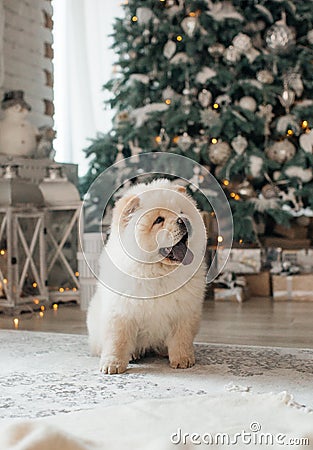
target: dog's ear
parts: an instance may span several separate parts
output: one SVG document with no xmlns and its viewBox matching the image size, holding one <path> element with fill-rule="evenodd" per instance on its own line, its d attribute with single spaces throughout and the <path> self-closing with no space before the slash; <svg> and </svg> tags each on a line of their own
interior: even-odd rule
<svg viewBox="0 0 313 450">
<path fill-rule="evenodd" d="M 113 215 L 113 221 L 117 225 L 122 226 L 126 226 L 130 219 L 133 213 L 139 208 L 140 204 L 140 198 L 136 195 L 131 195 L 133 196 L 123 197 L 118 200 L 114 208 Z"/>
<path fill-rule="evenodd" d="M 173 186 L 174 190 L 175 190 L 180 193 L 185 194 L 186 194 L 186 188 L 183 186 L 179 185 L 175 185 Z"/>
</svg>

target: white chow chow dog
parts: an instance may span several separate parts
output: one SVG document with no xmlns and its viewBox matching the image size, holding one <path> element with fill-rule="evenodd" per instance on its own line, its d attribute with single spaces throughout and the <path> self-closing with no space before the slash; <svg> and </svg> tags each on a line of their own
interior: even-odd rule
<svg viewBox="0 0 313 450">
<path fill-rule="evenodd" d="M 123 373 L 127 368 L 129 361 L 140 357 L 147 351 L 154 351 L 163 355 L 168 355 L 171 367 L 184 369 L 193 366 L 195 362 L 193 342 L 199 326 L 205 289 L 205 268 L 204 258 L 206 243 L 205 229 L 201 217 L 194 201 L 186 192 L 185 187 L 173 184 L 169 180 L 161 179 L 148 184 L 139 184 L 130 189 L 116 204 L 113 214 L 110 236 L 100 258 L 100 272 L 97 290 L 90 303 L 87 318 L 91 354 L 100 356 L 100 370 L 107 374 Z"/>
</svg>

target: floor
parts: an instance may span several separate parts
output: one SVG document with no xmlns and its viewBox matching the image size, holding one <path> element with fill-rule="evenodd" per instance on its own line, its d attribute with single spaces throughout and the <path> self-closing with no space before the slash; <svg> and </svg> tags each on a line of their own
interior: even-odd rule
<svg viewBox="0 0 313 450">
<path fill-rule="evenodd" d="M 211 300 L 205 302 L 200 330 L 196 338 L 196 342 L 286 347 L 295 348 L 313 348 L 313 302 L 273 302 L 267 298 L 254 298 L 240 304 L 230 302 L 216 303 Z M 77 334 L 86 334 L 85 313 L 79 307 L 74 305 L 65 304 L 59 306 L 58 311 L 46 310 L 41 318 L 39 312 L 31 314 L 27 313 L 19 316 L 18 329 Z M 14 329 L 13 317 L 0 314 L 0 329 Z"/>
</svg>

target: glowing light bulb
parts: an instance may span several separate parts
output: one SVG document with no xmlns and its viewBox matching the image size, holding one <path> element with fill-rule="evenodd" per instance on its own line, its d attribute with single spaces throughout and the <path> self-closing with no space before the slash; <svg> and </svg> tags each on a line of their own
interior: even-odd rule
<svg viewBox="0 0 313 450">
<path fill-rule="evenodd" d="M 237 193 L 234 198 L 234 199 L 238 201 L 240 198 L 240 197 Z"/>
<path fill-rule="evenodd" d="M 9 283 L 8 282 L 8 281 L 5 277 L 3 280 L 4 285 L 5 284 Z"/>
<path fill-rule="evenodd" d="M 59 292 L 62 293 L 66 290 L 62 287 L 60 289 L 59 287 Z"/>
<path fill-rule="evenodd" d="M 180 42 L 184 39 L 183 38 L 181 35 L 178 35 L 176 38 L 177 41 Z"/>
<path fill-rule="evenodd" d="M 40 310 L 39 315 L 41 318 L 44 317 L 44 313 L 45 312 L 41 311 Z"/>
<path fill-rule="evenodd" d="M 80 277 L 78 276 L 80 275 L 78 271 L 76 271 L 75 274 L 76 277 Z"/>
<path fill-rule="evenodd" d="M 45 310 L 45 306 L 43 305 L 41 306 L 40 307 L 41 311 L 44 311 Z"/>
<path fill-rule="evenodd" d="M 138 21 L 138 17 L 137 16 L 133 16 L 131 20 L 133 21 L 131 22 L 137 22 Z"/>
<path fill-rule="evenodd" d="M 77 291 L 77 288 L 75 287 L 73 287 L 72 291 L 75 292 Z"/>
<path fill-rule="evenodd" d="M 54 311 L 58 310 L 58 304 L 53 304 L 52 307 Z"/>
<path fill-rule="evenodd" d="M 161 141 L 161 136 L 156 136 L 155 139 L 156 143 L 160 143 Z"/>
<path fill-rule="evenodd" d="M 239 243 L 242 244 L 243 242 L 242 238 L 241 240 L 240 238 Z"/>
<path fill-rule="evenodd" d="M 212 138 L 211 141 L 212 144 L 217 144 L 218 140 L 216 138 Z"/>
<path fill-rule="evenodd" d="M 287 135 L 290 136 L 292 136 L 294 134 L 293 130 L 289 129 L 287 131 Z"/>
<path fill-rule="evenodd" d="M 307 120 L 303 120 L 301 126 L 303 128 L 307 128 L 308 126 L 308 121 Z"/>
<path fill-rule="evenodd" d="M 179 141 L 179 136 L 175 136 L 173 139 L 173 143 L 177 144 Z"/>
<path fill-rule="evenodd" d="M 1 248 L 0 253 L 2 256 L 5 255 L 6 252 L 3 248 L 2 250 Z"/>
<path fill-rule="evenodd" d="M 169 105 L 171 104 L 171 99 L 166 99 L 165 102 L 168 106 Z"/>
<path fill-rule="evenodd" d="M 18 318 L 14 318 L 13 320 L 14 328 L 17 329 L 18 329 L 19 325 L 19 319 Z"/>
<path fill-rule="evenodd" d="M 224 185 L 227 186 L 228 186 L 230 182 L 228 181 L 230 180 L 225 179 L 223 182 Z"/>
<path fill-rule="evenodd" d="M 219 108 L 219 104 L 218 103 L 214 103 L 213 106 L 214 109 L 218 109 Z"/>
<path fill-rule="evenodd" d="M 39 298 L 38 300 L 37 298 L 33 300 L 33 303 L 37 305 L 40 303 Z"/>
<path fill-rule="evenodd" d="M 223 242 L 223 237 L 221 236 L 219 236 L 218 235 L 217 240 L 219 243 Z"/>
<path fill-rule="evenodd" d="M 190 12 L 189 15 L 191 17 L 196 17 L 197 14 L 194 12 Z"/>
<path fill-rule="evenodd" d="M 36 282 L 33 282 L 32 285 L 35 289 L 38 285 Z"/>
</svg>

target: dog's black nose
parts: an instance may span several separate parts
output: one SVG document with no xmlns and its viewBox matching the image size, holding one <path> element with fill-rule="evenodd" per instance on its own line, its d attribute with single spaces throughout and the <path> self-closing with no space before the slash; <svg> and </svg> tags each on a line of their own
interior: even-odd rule
<svg viewBox="0 0 313 450">
<path fill-rule="evenodd" d="M 184 224 L 184 223 L 183 219 L 179 217 L 177 220 L 177 224 L 181 225 Z"/>
</svg>

